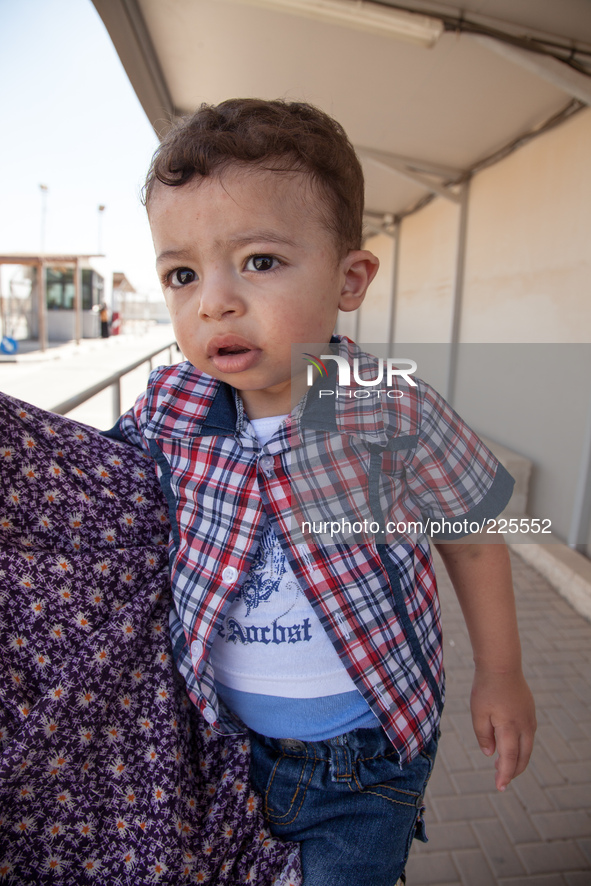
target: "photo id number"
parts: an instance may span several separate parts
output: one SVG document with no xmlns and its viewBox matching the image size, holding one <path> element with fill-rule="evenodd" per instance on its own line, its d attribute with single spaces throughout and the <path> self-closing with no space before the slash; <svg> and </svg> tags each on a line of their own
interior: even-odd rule
<svg viewBox="0 0 591 886">
<path fill-rule="evenodd" d="M 504 518 L 489 518 L 486 522 L 486 528 L 485 532 L 488 534 L 496 534 L 498 533 L 505 534 L 530 533 L 535 534 L 551 534 L 551 519 L 544 519 L 524 517 L 520 518 Z"/>
</svg>

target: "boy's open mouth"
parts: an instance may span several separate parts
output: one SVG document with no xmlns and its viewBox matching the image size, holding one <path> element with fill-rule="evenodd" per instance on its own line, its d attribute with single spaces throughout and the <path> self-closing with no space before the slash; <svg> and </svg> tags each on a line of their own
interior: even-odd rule
<svg viewBox="0 0 591 886">
<path fill-rule="evenodd" d="M 245 353 L 251 349 L 247 348 L 243 348 L 236 346 L 231 346 L 229 347 L 225 347 L 219 348 L 218 353 L 224 355 L 230 354 Z"/>
<path fill-rule="evenodd" d="M 261 349 L 239 336 L 231 335 L 215 336 L 207 345 L 207 355 L 218 372 L 241 372 L 251 368 L 257 363 L 261 354 Z"/>
</svg>

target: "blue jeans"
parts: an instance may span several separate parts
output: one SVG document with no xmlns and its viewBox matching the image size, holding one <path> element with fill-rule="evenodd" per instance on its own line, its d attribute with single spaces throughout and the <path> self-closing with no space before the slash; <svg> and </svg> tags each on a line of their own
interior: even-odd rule
<svg viewBox="0 0 591 886">
<path fill-rule="evenodd" d="M 272 739 L 251 732 L 251 783 L 263 797 L 265 817 L 274 836 L 300 843 L 305 886 L 394 886 L 404 870 L 413 837 L 425 842 L 426 838 L 422 816 L 424 791 L 431 772 L 437 745 L 436 740 L 410 763 L 400 768 L 398 754 L 380 727 L 356 730 L 325 741 L 307 742 L 290 739 Z"/>
</svg>

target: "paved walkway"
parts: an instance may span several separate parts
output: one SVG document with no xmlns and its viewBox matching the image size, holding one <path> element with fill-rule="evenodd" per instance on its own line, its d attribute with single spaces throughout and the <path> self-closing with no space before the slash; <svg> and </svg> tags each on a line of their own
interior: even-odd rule
<svg viewBox="0 0 591 886">
<path fill-rule="evenodd" d="M 443 617 L 448 690 L 439 755 L 427 793 L 427 844 L 414 843 L 407 869 L 408 886 L 580 886 L 591 885 L 591 624 L 578 614 L 531 567 L 512 554 L 525 672 L 536 699 L 539 728 L 530 767 L 502 794 L 495 791 L 492 762 L 480 752 L 472 730 L 469 705 L 472 668 L 471 649 L 459 607 L 443 568 L 439 570 Z"/>
<path fill-rule="evenodd" d="M 539 726 L 537 741 L 530 767 L 501 795 L 494 790 L 493 763 L 479 751 L 472 730 L 469 707 L 472 666 L 471 651 L 460 610 L 443 569 L 440 575 L 448 691 L 439 758 L 427 793 L 428 844 L 414 843 L 407 871 L 410 886 L 591 886 L 591 624 L 575 612 L 530 566 L 513 556 L 514 571 L 526 674 L 536 697 Z M 0 364 L 0 390 L 49 409 L 69 396 L 174 339 L 170 327 L 154 327 L 142 336 L 120 336 L 57 349 L 40 363 L 33 353 L 17 364 Z M 71 416 L 104 429 L 112 425 L 112 405 L 108 391 L 74 412 Z M 148 369 L 144 367 L 129 376 L 124 385 L 122 408 L 126 409 L 145 386 Z M 166 351 L 155 362 L 169 362 Z"/>
</svg>

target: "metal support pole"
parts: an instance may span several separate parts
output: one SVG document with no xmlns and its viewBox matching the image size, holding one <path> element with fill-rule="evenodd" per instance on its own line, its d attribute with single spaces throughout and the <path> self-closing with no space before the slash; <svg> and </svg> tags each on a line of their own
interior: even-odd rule
<svg viewBox="0 0 591 886">
<path fill-rule="evenodd" d="M 393 259 L 389 315 L 388 328 L 388 343 L 393 346 L 395 342 L 395 327 L 397 303 L 400 254 L 400 244 L 401 222 L 396 218 L 394 228 Z"/>
<path fill-rule="evenodd" d="M 121 415 L 121 377 L 119 377 L 112 386 L 113 400 L 113 424 L 115 425 Z"/>
<path fill-rule="evenodd" d="M 47 349 L 47 326 L 46 303 L 45 270 L 45 264 L 42 259 L 37 265 L 37 292 L 38 314 L 38 334 L 40 350 L 43 352 Z"/>
<path fill-rule="evenodd" d="M 587 418 L 587 424 L 583 440 L 583 446 L 577 479 L 572 519 L 568 539 L 568 546 L 586 555 L 591 529 L 591 401 L 590 401 Z"/>
<path fill-rule="evenodd" d="M 75 341 L 79 345 L 82 337 L 82 327 L 81 282 L 81 272 L 79 260 L 76 259 L 74 270 L 74 302 L 75 336 Z"/>
<path fill-rule="evenodd" d="M 452 313 L 450 336 L 450 347 L 446 391 L 446 399 L 452 406 L 455 397 L 458 351 L 463 303 L 465 272 L 469 196 L 470 180 L 469 179 L 462 184 L 460 195 L 460 205 L 457 244 L 455 274 L 453 294 Z"/>
</svg>

